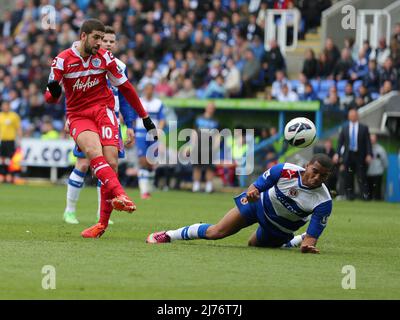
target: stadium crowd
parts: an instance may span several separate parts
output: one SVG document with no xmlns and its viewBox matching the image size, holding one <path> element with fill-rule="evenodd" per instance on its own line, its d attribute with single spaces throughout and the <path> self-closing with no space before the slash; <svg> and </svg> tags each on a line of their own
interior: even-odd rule
<svg viewBox="0 0 400 320">
<path fill-rule="evenodd" d="M 12 110 L 17 112 L 21 118 L 24 136 L 40 136 L 43 117 L 52 119 L 54 128 L 61 131 L 64 119 L 64 105 L 47 105 L 42 95 L 48 79 L 48 71 L 53 58 L 58 52 L 69 47 L 77 39 L 79 28 L 84 19 L 92 17 L 98 18 L 107 25 L 112 25 L 119 36 L 118 40 L 120 44 L 116 54 L 128 67 L 128 75 L 131 82 L 140 90 L 147 81 L 155 82 L 157 95 L 189 98 L 251 97 L 274 82 L 276 70 L 286 70 L 285 60 L 277 44 L 272 42 L 269 52 L 264 50 L 264 8 L 290 8 L 294 5 L 288 0 L 247 1 L 241 0 L 190 1 L 186 0 L 140 1 L 94 1 L 86 0 L 70 1 L 32 0 L 28 1 L 16 0 L 14 10 L 4 12 L 0 24 L 0 99 L 10 101 Z M 310 7 L 305 0 L 294 2 L 302 13 L 302 33 L 317 26 L 319 13 L 330 5 L 330 1 L 319 0 L 317 6 Z M 48 11 L 48 4 L 54 9 Z"/>
</svg>

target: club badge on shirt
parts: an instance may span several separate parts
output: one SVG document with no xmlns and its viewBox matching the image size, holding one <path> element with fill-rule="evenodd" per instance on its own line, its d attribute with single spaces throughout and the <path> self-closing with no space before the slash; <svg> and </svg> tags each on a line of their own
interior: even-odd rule
<svg viewBox="0 0 400 320">
<path fill-rule="evenodd" d="M 296 197 L 298 196 L 298 192 L 297 188 L 293 187 L 294 188 L 290 188 L 288 195 L 292 198 Z"/>
</svg>

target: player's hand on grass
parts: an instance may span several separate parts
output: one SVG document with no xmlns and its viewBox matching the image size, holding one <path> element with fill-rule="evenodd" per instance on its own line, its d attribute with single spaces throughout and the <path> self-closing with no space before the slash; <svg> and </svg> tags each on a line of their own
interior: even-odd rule
<svg viewBox="0 0 400 320">
<path fill-rule="evenodd" d="M 309 253 L 318 254 L 320 253 L 319 249 L 316 248 L 316 247 L 309 245 L 302 245 L 301 248 L 300 247 L 302 253 Z"/>
<path fill-rule="evenodd" d="M 247 192 L 247 199 L 249 202 L 253 202 L 257 201 L 260 197 L 260 193 L 258 189 L 252 184 L 248 189 Z"/>
<path fill-rule="evenodd" d="M 317 254 L 321 252 L 316 248 L 317 239 L 308 234 L 306 234 L 302 242 L 300 249 L 302 253 L 310 253 Z"/>
<path fill-rule="evenodd" d="M 134 130 L 131 128 L 127 128 L 126 133 L 127 135 L 127 139 L 124 144 L 126 148 L 130 148 L 134 145 L 135 137 Z"/>
<path fill-rule="evenodd" d="M 157 142 L 158 138 L 155 124 L 153 122 L 149 116 L 146 116 L 148 117 L 141 119 L 143 120 L 143 124 L 146 129 L 148 132 L 154 129 L 153 134 L 155 142 L 156 140 Z"/>
</svg>

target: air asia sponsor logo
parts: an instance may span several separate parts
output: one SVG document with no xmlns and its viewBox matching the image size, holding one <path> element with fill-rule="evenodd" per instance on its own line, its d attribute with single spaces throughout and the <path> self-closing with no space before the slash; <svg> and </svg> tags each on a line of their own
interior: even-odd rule
<svg viewBox="0 0 400 320">
<path fill-rule="evenodd" d="M 86 79 L 86 82 L 81 81 L 78 77 L 78 79 L 73 86 L 73 91 L 77 90 L 81 90 L 84 92 L 88 89 L 93 87 L 100 83 L 98 78 L 97 78 L 91 81 L 91 77 L 88 77 L 87 81 Z"/>
<path fill-rule="evenodd" d="M 74 63 L 76 64 L 71 64 L 67 66 L 69 67 L 75 67 L 81 65 L 78 63 Z"/>
</svg>

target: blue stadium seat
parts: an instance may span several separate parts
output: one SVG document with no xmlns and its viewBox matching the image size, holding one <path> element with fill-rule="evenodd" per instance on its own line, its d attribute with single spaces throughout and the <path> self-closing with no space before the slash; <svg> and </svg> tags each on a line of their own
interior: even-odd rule
<svg viewBox="0 0 400 320">
<path fill-rule="evenodd" d="M 205 89 L 200 88 L 196 90 L 196 97 L 200 99 L 204 99 L 205 97 Z"/>
<path fill-rule="evenodd" d="M 322 102 L 328 95 L 328 92 L 323 91 L 319 91 L 317 95 L 318 96 L 318 100 L 319 98 Z"/>
<path fill-rule="evenodd" d="M 347 84 L 347 80 L 341 80 L 337 82 L 337 90 L 340 92 L 344 92 L 346 84 Z"/>
<path fill-rule="evenodd" d="M 354 82 L 353 85 L 353 90 L 357 95 L 358 93 L 358 91 L 360 87 L 362 84 L 362 80 L 358 80 Z"/>
<path fill-rule="evenodd" d="M 329 92 L 329 89 L 333 86 L 335 85 L 335 81 L 333 80 L 322 80 L 320 83 L 320 87 L 319 91 L 324 92 Z"/>
<path fill-rule="evenodd" d="M 380 94 L 376 92 L 372 92 L 371 94 L 371 98 L 374 100 L 378 99 L 380 96 Z"/>
<path fill-rule="evenodd" d="M 310 82 L 313 88 L 314 92 L 317 92 L 315 93 L 319 92 L 320 83 L 319 80 L 311 80 Z"/>
<path fill-rule="evenodd" d="M 290 80 L 290 85 L 292 90 L 297 91 L 298 85 L 299 87 L 300 81 L 298 80 Z"/>
</svg>

